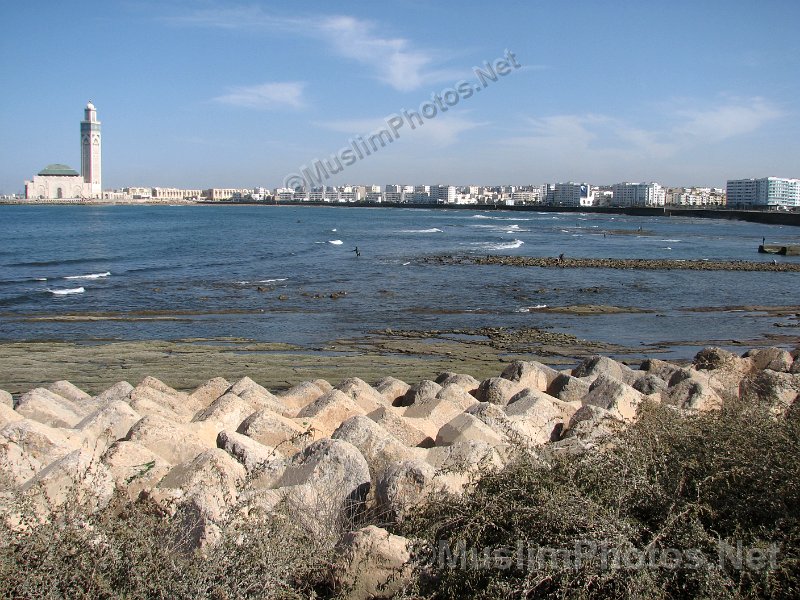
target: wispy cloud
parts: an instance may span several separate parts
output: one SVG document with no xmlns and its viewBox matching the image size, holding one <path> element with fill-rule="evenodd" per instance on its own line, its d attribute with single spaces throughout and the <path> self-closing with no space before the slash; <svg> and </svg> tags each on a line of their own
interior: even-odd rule
<svg viewBox="0 0 800 600">
<path fill-rule="evenodd" d="M 227 93 L 213 99 L 217 102 L 242 107 L 260 109 L 272 109 L 284 107 L 299 108 L 304 106 L 303 92 L 305 83 L 301 82 L 274 82 L 250 86 L 234 87 Z"/>
<path fill-rule="evenodd" d="M 439 116 L 435 119 L 423 121 L 423 125 L 418 125 L 412 130 L 406 121 L 398 131 L 398 141 L 427 145 L 448 146 L 458 142 L 461 134 L 470 130 L 488 125 L 488 122 L 475 121 L 464 116 L 450 114 Z M 368 118 L 364 119 L 352 119 L 317 122 L 317 126 L 333 131 L 340 132 L 349 136 L 361 135 L 387 128 L 386 118 Z"/>
<path fill-rule="evenodd" d="M 284 17 L 269 13 L 256 6 L 203 9 L 168 19 L 172 23 L 190 26 L 266 31 L 276 35 L 284 34 L 292 36 L 302 35 L 327 44 L 337 55 L 366 66 L 375 78 L 397 90 L 405 92 L 417 89 L 423 85 L 456 77 L 458 73 L 441 68 L 441 52 L 435 53 L 430 49 L 415 48 L 410 40 L 400 37 L 387 37 L 377 32 L 378 25 L 370 21 L 349 16 L 322 16 Z"/>
<path fill-rule="evenodd" d="M 684 122 L 675 129 L 677 133 L 711 141 L 720 141 L 756 131 L 769 121 L 784 116 L 784 112 L 760 96 L 748 99 L 731 100 L 726 103 L 702 110 L 694 109 L 680 110 L 676 113 Z"/>
</svg>

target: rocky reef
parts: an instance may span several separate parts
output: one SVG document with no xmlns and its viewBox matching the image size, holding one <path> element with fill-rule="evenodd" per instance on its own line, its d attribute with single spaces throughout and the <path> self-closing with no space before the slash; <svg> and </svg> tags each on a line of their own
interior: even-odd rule
<svg viewBox="0 0 800 600">
<path fill-rule="evenodd" d="M 292 515 L 338 550 L 330 576 L 354 598 L 391 596 L 408 578 L 412 541 L 371 524 L 348 530 L 329 526 L 333 523 L 358 523 L 354 516 L 370 509 L 382 523 L 398 523 L 440 494 L 458 495 L 481 474 L 502 468 L 517 451 L 541 455 L 601 451 L 611 435 L 635 421 L 643 404 L 657 403 L 683 413 L 714 411 L 733 399 L 763 404 L 777 417 L 797 409 L 800 390 L 800 349 L 762 348 L 738 355 L 715 347 L 698 352 L 691 366 L 680 366 L 656 359 L 644 360 L 638 369 L 596 354 L 574 368 L 560 371 L 536 362 L 513 361 L 496 377 L 479 380 L 465 373 L 445 372 L 432 379 L 410 383 L 388 376 L 371 384 L 353 376 L 334 386 L 326 380 L 306 381 L 276 395 L 246 376 L 235 382 L 215 377 L 191 392 L 181 392 L 150 376 L 134 386 L 124 380 L 93 396 L 64 380 L 16 396 L 0 391 L 0 471 L 8 486 L 1 496 L 2 514 L 11 529 L 37 527 L 18 513 L 12 498 L 23 498 L 40 522 L 47 522 L 68 503 L 80 503 L 90 511 L 103 509 L 117 497 L 132 503 L 146 497 L 168 515 L 186 514 L 186 550 L 212 550 L 229 523 L 255 521 L 290 506 Z"/>
</svg>

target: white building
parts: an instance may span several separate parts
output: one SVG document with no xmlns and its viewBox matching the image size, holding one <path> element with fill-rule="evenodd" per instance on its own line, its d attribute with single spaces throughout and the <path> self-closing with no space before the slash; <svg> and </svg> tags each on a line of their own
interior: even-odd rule
<svg viewBox="0 0 800 600">
<path fill-rule="evenodd" d="M 665 206 L 666 193 L 663 187 L 657 183 L 635 183 L 623 182 L 612 186 L 613 200 L 614 205 L 627 207 L 638 206 Z"/>
<path fill-rule="evenodd" d="M 722 206 L 726 204 L 726 199 L 725 190 L 718 188 L 714 188 L 692 187 L 693 188 L 670 188 L 667 192 L 667 203 L 678 206 Z"/>
<path fill-rule="evenodd" d="M 90 101 L 85 108 L 85 119 L 80 123 L 81 145 L 81 173 L 79 174 L 65 164 L 50 164 L 29 181 L 25 181 L 25 198 L 33 199 L 102 199 L 101 143 L 101 124 L 97 119 L 96 107 Z"/>
<path fill-rule="evenodd" d="M 762 206 L 781 206 L 791 208 L 800 207 L 800 179 L 792 179 L 773 177 L 757 179 L 727 180 L 727 205 L 731 207 Z"/>
<path fill-rule="evenodd" d="M 569 206 L 573 207 L 590 206 L 594 206 L 594 192 L 591 185 L 584 183 L 577 183 L 569 182 L 567 183 L 558 183 L 554 185 L 552 205 L 557 206 Z"/>
</svg>

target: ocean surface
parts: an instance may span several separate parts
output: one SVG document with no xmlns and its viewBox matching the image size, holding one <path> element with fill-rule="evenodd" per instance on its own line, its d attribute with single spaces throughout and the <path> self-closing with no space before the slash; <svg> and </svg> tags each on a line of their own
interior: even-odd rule
<svg viewBox="0 0 800 600">
<path fill-rule="evenodd" d="M 582 338 L 639 347 L 670 344 L 675 355 L 694 353 L 692 347 L 705 342 L 758 339 L 772 334 L 791 335 L 800 330 L 775 326 L 798 321 L 736 307 L 752 305 L 800 305 L 800 273 L 606 270 L 518 268 L 495 266 L 442 266 L 422 263 L 422 257 L 438 254 L 457 254 L 688 259 L 773 260 L 756 252 L 761 241 L 800 244 L 800 228 L 720 220 L 525 212 L 324 207 L 225 206 L 0 206 L 0 340 L 118 340 L 212 338 L 243 338 L 316 347 L 339 338 L 359 336 L 376 329 L 468 329 L 482 327 L 536 327 L 571 333 Z M 646 308 L 654 312 L 584 316 L 541 312 L 546 308 L 583 304 Z M 799 257 L 777 257 L 777 261 L 800 261 Z M 727 310 L 695 311 L 707 307 Z"/>
</svg>

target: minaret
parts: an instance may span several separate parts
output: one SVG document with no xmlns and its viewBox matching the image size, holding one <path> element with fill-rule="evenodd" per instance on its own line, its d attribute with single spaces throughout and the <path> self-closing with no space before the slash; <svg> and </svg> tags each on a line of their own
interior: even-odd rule
<svg viewBox="0 0 800 600">
<path fill-rule="evenodd" d="M 96 108 L 90 100 L 85 108 L 85 116 L 80 126 L 81 136 L 81 174 L 85 183 L 89 185 L 90 197 L 102 197 L 101 162 L 101 124 L 97 119 Z"/>
</svg>

